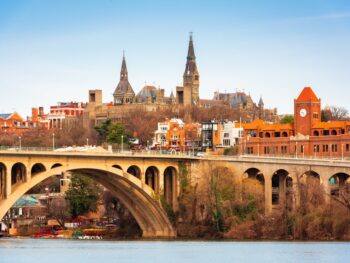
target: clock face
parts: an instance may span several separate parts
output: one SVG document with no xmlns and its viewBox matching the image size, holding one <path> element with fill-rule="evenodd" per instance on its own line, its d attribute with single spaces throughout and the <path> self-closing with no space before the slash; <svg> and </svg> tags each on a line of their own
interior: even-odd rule
<svg viewBox="0 0 350 263">
<path fill-rule="evenodd" d="M 307 113 L 306 109 L 301 109 L 300 111 L 300 115 L 301 117 L 305 117 Z"/>
</svg>

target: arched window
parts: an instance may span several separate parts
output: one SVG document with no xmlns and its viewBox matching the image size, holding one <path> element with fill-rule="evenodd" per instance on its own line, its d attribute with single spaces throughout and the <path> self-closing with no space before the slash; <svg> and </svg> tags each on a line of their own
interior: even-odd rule
<svg viewBox="0 0 350 263">
<path fill-rule="evenodd" d="M 313 136 L 319 136 L 319 130 L 318 132 L 317 130 L 313 132 Z"/>
</svg>

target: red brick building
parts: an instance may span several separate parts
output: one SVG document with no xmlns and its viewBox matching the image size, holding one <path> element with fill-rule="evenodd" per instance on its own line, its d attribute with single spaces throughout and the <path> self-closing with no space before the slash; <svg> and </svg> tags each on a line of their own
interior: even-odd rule
<svg viewBox="0 0 350 263">
<path fill-rule="evenodd" d="M 74 122 L 78 116 L 82 116 L 83 113 L 86 106 L 86 104 L 85 103 L 77 102 L 60 102 L 55 106 L 51 106 L 50 109 L 50 113 L 48 114 L 49 128 L 57 128 L 62 129 L 64 125 L 65 126 L 69 125 L 70 121 Z"/>
<path fill-rule="evenodd" d="M 350 121 L 337 121 L 321 122 L 321 100 L 318 98 L 310 87 L 305 87 L 298 97 L 294 102 L 294 124 L 267 124 L 260 120 L 249 123 L 243 124 L 244 131 L 244 135 L 239 144 L 239 154 L 268 155 L 301 157 L 334 158 L 346 158 L 350 157 Z"/>
</svg>

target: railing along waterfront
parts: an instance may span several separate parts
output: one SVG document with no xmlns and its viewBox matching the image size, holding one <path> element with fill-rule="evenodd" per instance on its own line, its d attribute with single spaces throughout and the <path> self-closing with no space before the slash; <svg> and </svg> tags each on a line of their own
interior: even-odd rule
<svg viewBox="0 0 350 263">
<path fill-rule="evenodd" d="M 111 149 L 107 150 L 107 149 L 100 147 L 77 147 L 55 148 L 55 149 L 48 147 L 16 147 L 0 146 L 0 152 L 23 153 L 38 152 L 42 152 L 62 154 L 80 154 L 103 155 L 133 156 L 144 155 L 151 155 L 168 156 L 172 156 L 176 157 L 181 156 L 196 157 L 198 153 L 190 151 L 180 151 L 158 150 L 140 150 L 136 151 L 130 150 L 123 150 L 117 149 L 119 150 Z"/>
<path fill-rule="evenodd" d="M 110 149 L 108 150 L 102 147 L 94 147 L 90 146 L 86 147 L 75 147 L 57 148 L 53 149 L 52 147 L 16 147 L 0 146 L 0 151 L 5 152 L 21 153 L 40 152 L 63 154 L 102 155 L 129 156 L 167 156 L 176 158 L 177 157 L 186 157 L 202 159 L 210 159 L 233 160 L 250 160 L 255 159 L 272 161 L 273 160 L 297 160 L 304 161 L 343 162 L 350 163 L 350 157 L 337 158 L 328 156 L 315 156 L 275 155 L 255 155 L 251 154 L 231 155 L 218 155 L 202 152 L 184 151 L 162 150 L 140 150 L 136 151 L 130 150 L 120 150 Z"/>
</svg>

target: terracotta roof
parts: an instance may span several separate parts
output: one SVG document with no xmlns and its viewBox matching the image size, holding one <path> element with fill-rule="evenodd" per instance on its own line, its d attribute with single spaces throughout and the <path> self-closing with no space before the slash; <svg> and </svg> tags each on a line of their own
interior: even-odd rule
<svg viewBox="0 0 350 263">
<path fill-rule="evenodd" d="M 308 101 L 314 102 L 318 102 L 320 101 L 315 94 L 311 87 L 305 87 L 300 94 L 297 99 L 297 101 L 303 102 Z"/>
<path fill-rule="evenodd" d="M 246 123 L 242 124 L 242 127 L 246 130 L 253 130 L 272 131 L 289 130 L 293 130 L 293 124 L 287 123 L 289 124 L 268 124 L 264 123 L 264 121 L 257 119 L 259 120 L 254 120 L 254 121 L 250 123 Z"/>
<path fill-rule="evenodd" d="M 346 126 L 350 126 L 350 122 L 348 121 L 330 121 L 328 122 L 320 122 L 312 126 L 314 127 L 311 128 L 316 129 L 323 129 L 342 128 L 346 128 Z"/>
<path fill-rule="evenodd" d="M 245 130 L 246 129 L 251 130 L 258 129 L 264 125 L 264 121 L 259 119 L 257 119 L 250 123 L 243 123 L 242 126 Z"/>
</svg>

